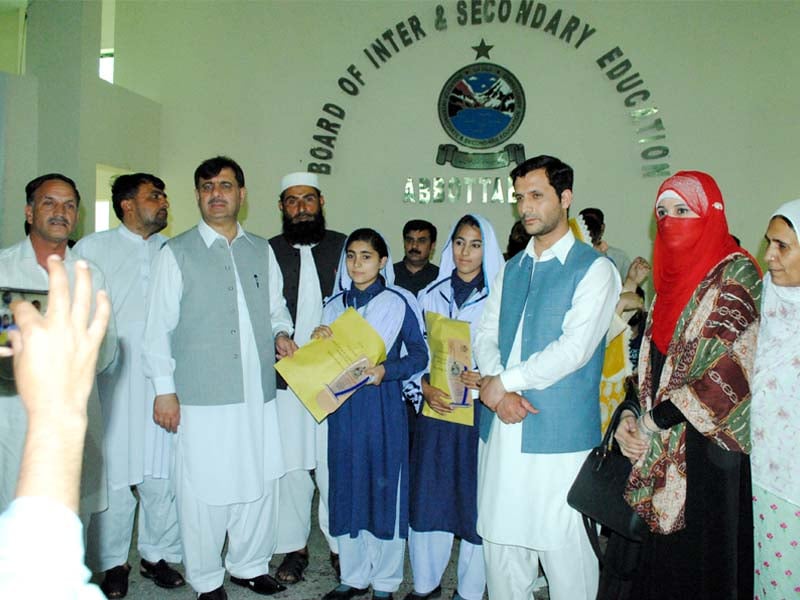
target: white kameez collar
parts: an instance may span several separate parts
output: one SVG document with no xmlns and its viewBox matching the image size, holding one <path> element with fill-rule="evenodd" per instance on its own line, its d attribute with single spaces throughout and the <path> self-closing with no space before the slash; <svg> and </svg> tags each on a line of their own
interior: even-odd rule
<svg viewBox="0 0 800 600">
<path fill-rule="evenodd" d="M 156 233 L 153 234 L 147 239 L 129 229 L 125 224 L 121 222 L 118 228 L 120 235 L 129 240 L 139 243 L 149 243 L 151 239 L 155 239 Z"/>
<path fill-rule="evenodd" d="M 525 253 L 536 262 L 541 262 L 549 260 L 556 257 L 562 265 L 566 262 L 567 257 L 571 249 L 575 242 L 575 237 L 571 230 L 568 230 L 566 234 L 542 253 L 541 257 L 537 257 L 534 251 L 534 237 L 531 238 L 525 248 Z M 520 256 L 520 260 L 525 257 Z"/>
<path fill-rule="evenodd" d="M 206 246 L 209 247 L 218 239 L 223 240 L 229 247 L 235 241 L 240 238 L 243 238 L 255 246 L 254 242 L 253 242 L 238 222 L 237 223 L 237 234 L 234 239 L 229 244 L 227 239 L 212 228 L 203 220 L 201 219 L 198 225 L 198 230 Z"/>
<path fill-rule="evenodd" d="M 27 236 L 20 246 L 20 253 L 19 255 L 21 259 L 30 259 L 36 262 L 37 266 L 46 274 L 47 270 L 39 264 L 29 236 Z M 65 252 L 63 260 L 65 264 L 71 261 L 72 257 L 71 251 L 68 244 L 65 249 Z"/>
</svg>

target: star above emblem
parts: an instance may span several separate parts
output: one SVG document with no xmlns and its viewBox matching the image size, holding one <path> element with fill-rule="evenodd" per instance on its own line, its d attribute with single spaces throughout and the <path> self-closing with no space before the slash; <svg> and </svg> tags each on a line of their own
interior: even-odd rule
<svg viewBox="0 0 800 600">
<path fill-rule="evenodd" d="M 486 44 L 485 40 L 482 37 L 480 44 L 471 48 L 476 52 L 475 61 L 483 57 L 490 60 L 489 51 L 495 46 Z"/>
</svg>

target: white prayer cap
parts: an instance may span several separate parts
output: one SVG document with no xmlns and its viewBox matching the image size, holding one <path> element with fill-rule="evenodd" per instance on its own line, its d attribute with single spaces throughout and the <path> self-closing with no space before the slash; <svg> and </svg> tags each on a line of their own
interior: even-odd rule
<svg viewBox="0 0 800 600">
<path fill-rule="evenodd" d="M 316 173 L 302 172 L 294 172 L 284 176 L 281 181 L 280 192 L 282 193 L 287 189 L 294 186 L 308 186 L 313 187 L 319 190 L 320 188 L 318 176 Z"/>
</svg>

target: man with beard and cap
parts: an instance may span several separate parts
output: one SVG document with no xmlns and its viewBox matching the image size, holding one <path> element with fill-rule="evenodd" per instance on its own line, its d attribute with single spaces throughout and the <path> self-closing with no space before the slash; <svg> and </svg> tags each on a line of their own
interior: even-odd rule
<svg viewBox="0 0 800 600">
<path fill-rule="evenodd" d="M 25 219 L 31 227 L 29 236 L 20 242 L 0 251 L 0 282 L 7 287 L 46 292 L 48 288 L 47 256 L 57 255 L 63 259 L 71 285 L 74 281 L 77 256 L 68 247 L 69 236 L 74 231 L 78 218 L 80 195 L 73 180 L 59 173 L 50 173 L 33 179 L 26 186 Z M 4 510 L 13 499 L 19 471 L 28 420 L 13 379 L 3 375 L 0 379 L 0 511 Z M 91 514 L 104 510 L 107 505 L 106 476 L 102 458 L 103 434 L 102 415 L 96 387 L 92 388 L 87 407 L 88 423 L 81 475 L 79 516 L 85 527 Z M 117 341 L 113 314 L 106 335 L 99 352 L 96 370 L 101 373 L 113 363 Z M 106 287 L 102 273 L 95 265 L 89 264 L 94 299 L 98 290 Z M 42 565 L 42 573 L 48 572 L 48 565 Z"/>
<path fill-rule="evenodd" d="M 269 240 L 283 275 L 283 293 L 295 326 L 294 339 L 299 347 L 308 342 L 313 330 L 321 322 L 323 298 L 332 294 L 339 259 L 346 236 L 339 232 L 326 229 L 323 211 L 325 201 L 316 173 L 296 172 L 286 175 L 281 182 L 278 206 L 282 214 L 283 232 Z M 311 508 L 315 482 L 320 491 L 319 512 L 320 527 L 329 545 L 332 564 L 338 573 L 338 544 L 328 529 L 328 490 L 327 423 L 318 424 L 282 379 L 278 376 L 277 404 L 286 472 L 279 482 L 279 517 L 277 553 L 287 553 L 276 574 L 280 582 L 289 584 L 299 582 L 308 563 L 308 540 L 311 524 Z M 313 480 L 310 470 L 316 471 Z"/>
<path fill-rule="evenodd" d="M 402 230 L 405 254 L 403 260 L 399 261 L 393 265 L 395 273 L 395 285 L 402 287 L 416 295 L 438 276 L 439 268 L 429 261 L 434 251 L 437 237 L 437 229 L 433 224 L 425 220 L 414 219 L 407 222 Z"/>
<path fill-rule="evenodd" d="M 137 488 L 139 501 L 138 550 L 141 557 L 140 573 L 161 587 L 172 588 L 184 585 L 184 578 L 166 563 L 182 562 L 182 552 L 174 496 L 169 478 L 172 439 L 174 435 L 159 427 L 152 419 L 152 399 L 155 393 L 142 368 L 142 342 L 152 261 L 167 238 L 158 232 L 166 228 L 169 205 L 164 182 L 153 174 L 136 173 L 118 176 L 112 184 L 112 207 L 122 223 L 117 228 L 92 234 L 80 240 L 74 249 L 76 253 L 97 265 L 105 275 L 118 329 L 120 353 L 114 368 L 98 377 L 98 389 L 104 414 L 104 457 L 108 472 L 109 508 L 93 517 L 89 532 L 88 557 L 93 570 L 106 573 L 101 588 L 108 598 L 121 598 L 127 595 L 130 566 L 127 562 L 137 502 L 132 486 Z"/>
</svg>

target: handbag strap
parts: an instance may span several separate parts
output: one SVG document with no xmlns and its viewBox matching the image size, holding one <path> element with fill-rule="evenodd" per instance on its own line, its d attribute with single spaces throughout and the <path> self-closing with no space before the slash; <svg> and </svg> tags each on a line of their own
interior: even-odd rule
<svg viewBox="0 0 800 600">
<path fill-rule="evenodd" d="M 632 580 L 638 569 L 637 565 L 629 571 L 620 572 L 605 560 L 604 555 L 600 547 L 599 537 L 597 532 L 600 526 L 598 522 L 585 515 L 582 515 L 583 524 L 593 550 L 597 558 L 601 568 L 621 580 L 626 581 Z M 630 544 L 638 544 L 641 542 L 635 542 L 631 540 Z"/>
<path fill-rule="evenodd" d="M 640 410 L 639 406 L 627 401 L 625 401 L 618 405 L 614 411 L 602 439 L 601 446 L 606 454 L 609 451 L 614 440 L 614 435 L 621 419 L 622 412 L 629 410 L 638 416 Z"/>
<path fill-rule="evenodd" d="M 599 537 L 597 531 L 600 524 L 583 513 L 582 516 L 583 524 L 593 550 L 601 566 L 604 567 L 604 556 L 599 543 Z"/>
<path fill-rule="evenodd" d="M 601 568 L 606 570 L 621 580 L 631 580 L 636 571 L 636 568 L 622 573 L 606 562 L 599 541 L 598 530 L 600 526 L 598 522 L 582 513 L 582 518 L 585 530 L 591 546 L 600 564 Z M 604 456 L 611 451 L 611 445 L 614 440 L 613 436 L 618 426 L 623 411 L 628 410 L 638 415 L 639 411 L 639 406 L 631 402 L 626 401 L 617 406 L 604 433 L 601 444 Z"/>
</svg>

